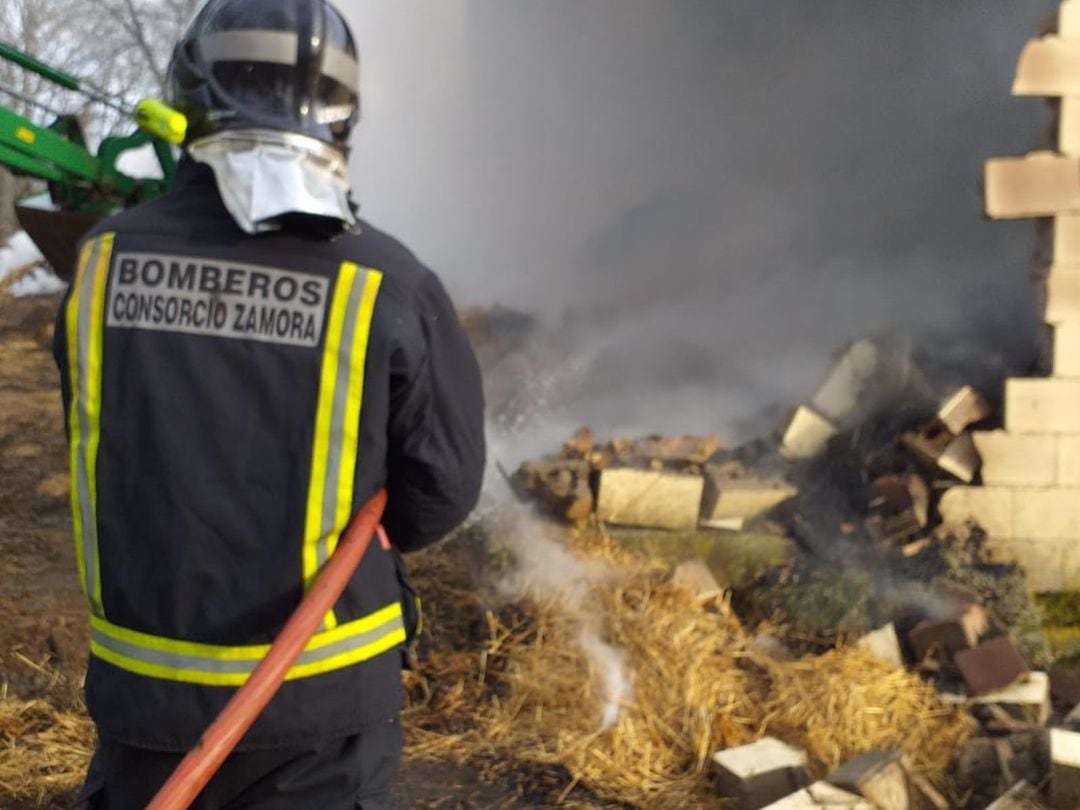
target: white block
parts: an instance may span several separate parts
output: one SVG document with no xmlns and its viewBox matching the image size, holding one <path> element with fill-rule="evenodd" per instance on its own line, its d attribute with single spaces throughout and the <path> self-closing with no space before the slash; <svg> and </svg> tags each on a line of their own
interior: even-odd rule
<svg viewBox="0 0 1080 810">
<path fill-rule="evenodd" d="M 861 797 L 847 792 L 831 785 L 823 781 L 819 781 L 796 793 L 790 795 L 768 806 L 763 810 L 809 810 L 813 808 L 838 808 L 842 810 L 875 810 L 874 806 Z"/>
<path fill-rule="evenodd" d="M 699 518 L 705 479 L 699 475 L 687 475 L 658 471 L 608 468 L 601 473 L 597 512 L 600 520 L 614 524 L 680 530 L 695 529 Z"/>
<path fill-rule="evenodd" d="M 1005 430 L 1010 433 L 1049 433 L 1080 434 L 1080 379 L 1038 378 L 1012 378 L 1005 382 Z"/>
<path fill-rule="evenodd" d="M 1054 36 L 1045 36 L 1037 39 L 1029 40 L 1022 51 L 1012 89 L 1013 95 L 1057 97 L 1080 94 L 1080 41 Z"/>
<path fill-rule="evenodd" d="M 780 450 L 781 455 L 790 460 L 814 458 L 825 450 L 827 442 L 840 432 L 831 422 L 807 406 L 799 406 L 793 414 L 783 434 Z"/>
<path fill-rule="evenodd" d="M 984 485 L 991 486 L 1035 485 L 1048 486 L 1055 483 L 1057 475 L 1057 438 L 1050 435 L 1026 434 L 1009 434 L 1003 431 L 977 432 L 971 434 L 977 451 L 981 459 L 981 472 Z"/>
<path fill-rule="evenodd" d="M 1053 376 L 1061 378 L 1080 378 L 1080 321 L 1069 321 L 1056 324 L 1051 327 L 1053 335 L 1052 342 L 1052 354 Z"/>
</svg>

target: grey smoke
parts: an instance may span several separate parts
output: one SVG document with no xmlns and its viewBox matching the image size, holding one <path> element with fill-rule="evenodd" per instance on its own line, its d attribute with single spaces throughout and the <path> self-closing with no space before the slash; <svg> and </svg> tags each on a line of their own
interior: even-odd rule
<svg viewBox="0 0 1080 810">
<path fill-rule="evenodd" d="M 801 399 L 812 391 L 840 343 L 866 333 L 890 330 L 936 341 L 952 357 L 968 346 L 1015 369 L 1031 360 L 1036 317 L 1027 273 L 1032 242 L 1030 224 L 984 222 L 978 185 L 984 159 L 1034 149 L 1046 117 L 1038 102 L 1008 96 L 1019 49 L 1057 2 L 876 0 L 344 0 L 362 48 L 366 116 L 355 141 L 354 175 L 366 217 L 402 237 L 441 274 L 460 304 L 501 303 L 541 315 L 565 358 L 578 361 L 546 419 L 552 433 L 586 422 L 600 430 L 724 432 L 762 407 Z"/>
</svg>

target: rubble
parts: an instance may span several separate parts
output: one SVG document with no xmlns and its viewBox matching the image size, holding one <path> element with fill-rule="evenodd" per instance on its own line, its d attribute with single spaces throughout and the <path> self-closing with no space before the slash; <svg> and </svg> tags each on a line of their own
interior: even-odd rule
<svg viewBox="0 0 1080 810">
<path fill-rule="evenodd" d="M 807 758 L 804 752 L 771 737 L 765 737 L 753 743 L 716 752 L 713 757 L 721 794 L 735 799 L 740 810 L 757 810 L 773 803 L 806 785 L 809 781 L 806 770 Z"/>
</svg>

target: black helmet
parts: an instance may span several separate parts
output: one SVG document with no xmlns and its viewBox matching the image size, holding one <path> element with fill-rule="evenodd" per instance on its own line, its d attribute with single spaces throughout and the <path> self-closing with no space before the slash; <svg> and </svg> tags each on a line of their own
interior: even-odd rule
<svg viewBox="0 0 1080 810">
<path fill-rule="evenodd" d="M 348 138 L 359 116 L 358 59 L 354 39 L 342 14 L 326 0 L 207 0 L 174 50 L 168 77 L 172 105 L 189 118 L 188 141 L 225 130 L 244 129 L 268 129 L 304 134 L 347 153 Z"/>
</svg>

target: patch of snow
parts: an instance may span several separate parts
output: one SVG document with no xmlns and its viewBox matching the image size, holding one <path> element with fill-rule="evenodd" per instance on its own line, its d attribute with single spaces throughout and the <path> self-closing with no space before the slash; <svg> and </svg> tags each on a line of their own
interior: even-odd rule
<svg viewBox="0 0 1080 810">
<path fill-rule="evenodd" d="M 67 284 L 47 268 L 39 265 L 28 274 L 19 279 L 10 287 L 9 292 L 13 297 L 22 298 L 36 296 L 52 295 L 66 290 Z"/>
<path fill-rule="evenodd" d="M 149 143 L 139 148 L 122 152 L 117 161 L 117 169 L 131 177 L 143 179 L 162 179 L 164 175 L 154 149 Z"/>
<path fill-rule="evenodd" d="M 43 256 L 25 232 L 21 231 L 14 234 L 3 247 L 0 247 L 0 282 L 12 273 L 32 265 L 43 262 Z"/>
</svg>

